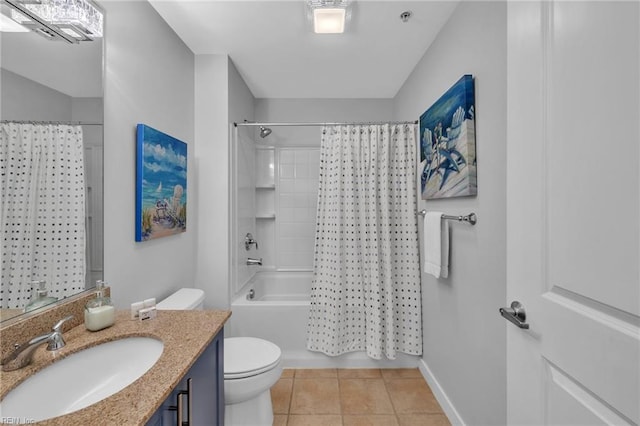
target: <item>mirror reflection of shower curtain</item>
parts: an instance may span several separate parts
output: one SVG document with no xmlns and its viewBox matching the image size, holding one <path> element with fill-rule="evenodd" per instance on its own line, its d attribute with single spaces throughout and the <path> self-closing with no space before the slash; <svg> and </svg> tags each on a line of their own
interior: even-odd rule
<svg viewBox="0 0 640 426">
<path fill-rule="evenodd" d="M 365 351 L 369 357 L 395 359 L 397 351 L 418 356 L 422 351 L 422 322 L 418 232 L 416 213 L 416 126 L 411 124 L 394 125 L 326 126 L 322 131 L 319 191 L 310 315 L 307 333 L 307 349 L 334 356 L 353 351 Z"/>
<path fill-rule="evenodd" d="M 49 295 L 60 299 L 84 290 L 85 272 L 85 191 L 82 128 L 78 125 L 2 123 L 0 130 L 0 176 L 1 219 L 0 226 L 2 274 L 0 299 L 2 308 L 22 308 L 31 298 L 30 280 L 46 280 Z"/>
</svg>

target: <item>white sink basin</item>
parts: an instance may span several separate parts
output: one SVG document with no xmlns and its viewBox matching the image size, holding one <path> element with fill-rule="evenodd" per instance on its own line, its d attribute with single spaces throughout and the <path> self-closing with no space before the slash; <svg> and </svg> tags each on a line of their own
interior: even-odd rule
<svg viewBox="0 0 640 426">
<path fill-rule="evenodd" d="M 39 421 L 71 413 L 95 403 L 121 390 L 139 378 L 156 363 L 163 351 L 163 342 L 152 338 L 138 337 L 131 337 L 101 344 L 78 352 L 50 365 L 27 379 L 10 392 L 0 403 L 0 417 L 5 418 L 18 418 L 30 421 Z"/>
</svg>

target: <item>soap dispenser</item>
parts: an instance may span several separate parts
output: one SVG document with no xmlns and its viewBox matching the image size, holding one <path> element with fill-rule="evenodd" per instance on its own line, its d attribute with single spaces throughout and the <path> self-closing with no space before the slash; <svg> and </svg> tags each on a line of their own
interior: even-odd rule
<svg viewBox="0 0 640 426">
<path fill-rule="evenodd" d="M 24 311 L 25 313 L 39 308 L 57 301 L 57 298 L 47 295 L 46 282 L 45 280 L 35 280 L 30 282 L 32 289 L 32 298 L 30 302 L 25 306 Z"/>
<path fill-rule="evenodd" d="M 110 298 L 104 295 L 104 289 L 105 283 L 101 280 L 96 281 L 96 298 L 90 300 L 86 303 L 84 312 L 85 326 L 87 330 L 96 331 L 106 328 L 114 324 L 115 320 L 115 309 Z"/>
</svg>

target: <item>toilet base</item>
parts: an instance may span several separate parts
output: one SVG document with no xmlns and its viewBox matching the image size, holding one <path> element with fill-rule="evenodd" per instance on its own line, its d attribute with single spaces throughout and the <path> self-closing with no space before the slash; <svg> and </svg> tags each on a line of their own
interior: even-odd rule
<svg viewBox="0 0 640 426">
<path fill-rule="evenodd" d="M 272 426 L 273 422 L 273 413 L 271 400 L 270 389 L 267 390 L 254 398 L 240 403 L 225 405 L 225 426 Z"/>
</svg>

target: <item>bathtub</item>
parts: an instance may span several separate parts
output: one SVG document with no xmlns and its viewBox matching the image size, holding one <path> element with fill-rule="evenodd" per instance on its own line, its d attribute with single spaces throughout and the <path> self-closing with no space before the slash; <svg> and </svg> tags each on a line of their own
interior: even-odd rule
<svg viewBox="0 0 640 426">
<path fill-rule="evenodd" d="M 412 368 L 418 365 L 419 357 L 399 353 L 396 360 L 372 360 L 363 353 L 357 352 L 334 357 L 306 350 L 306 331 L 310 307 L 310 294 L 312 279 L 312 272 L 281 272 L 263 271 L 256 274 L 235 296 L 231 304 L 232 315 L 225 329 L 226 336 L 248 336 L 262 338 L 273 342 L 281 348 L 285 368 Z M 252 289 L 254 293 L 253 299 L 248 297 Z"/>
<path fill-rule="evenodd" d="M 269 303 L 288 304 L 291 306 L 309 306 L 312 277 L 312 272 L 258 272 L 243 288 L 239 293 L 237 299 L 238 305 L 246 304 L 252 306 L 262 306 Z M 253 299 L 249 299 L 249 291 L 254 290 L 254 295 Z"/>
</svg>

